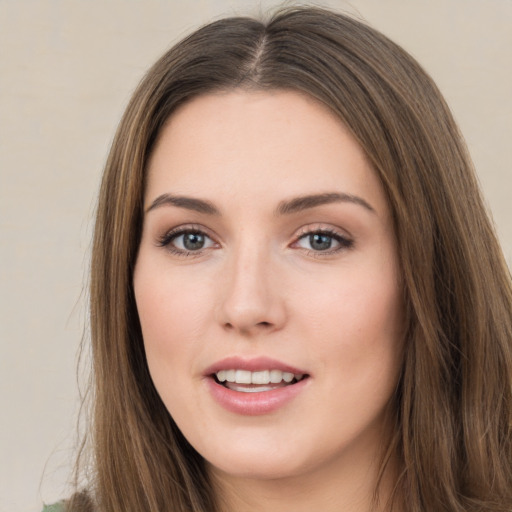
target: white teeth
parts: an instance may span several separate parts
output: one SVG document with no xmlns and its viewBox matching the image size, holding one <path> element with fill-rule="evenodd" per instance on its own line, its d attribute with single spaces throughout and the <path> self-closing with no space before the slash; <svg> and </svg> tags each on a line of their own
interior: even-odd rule
<svg viewBox="0 0 512 512">
<path fill-rule="evenodd" d="M 236 370 L 235 377 L 235 382 L 241 384 L 251 384 L 252 380 L 251 372 L 246 370 Z"/>
<path fill-rule="evenodd" d="M 288 372 L 283 372 L 279 370 L 265 370 L 253 372 L 247 370 L 232 369 L 228 370 L 221 370 L 216 373 L 217 380 L 220 382 L 226 382 L 241 384 L 254 384 L 259 385 L 278 384 L 283 381 L 286 383 L 291 383 L 294 378 L 298 381 L 303 378 L 304 374 L 295 374 Z"/>
<path fill-rule="evenodd" d="M 263 386 L 259 385 L 254 387 L 240 386 L 239 386 L 235 383 L 229 385 L 229 389 L 240 392 L 249 393 L 255 393 L 269 391 L 273 390 L 274 388 L 270 386 Z"/>
<path fill-rule="evenodd" d="M 283 374 L 281 371 L 277 370 L 271 370 L 270 373 L 270 382 L 273 383 L 280 383 L 282 379 L 283 375 Z"/>
<path fill-rule="evenodd" d="M 289 383 L 293 380 L 294 376 L 293 373 L 285 372 L 283 372 L 283 380 L 288 383 Z"/>
<path fill-rule="evenodd" d="M 270 381 L 270 371 L 268 370 L 263 370 L 265 371 L 252 372 L 252 375 L 251 380 L 252 384 L 268 384 Z"/>
</svg>

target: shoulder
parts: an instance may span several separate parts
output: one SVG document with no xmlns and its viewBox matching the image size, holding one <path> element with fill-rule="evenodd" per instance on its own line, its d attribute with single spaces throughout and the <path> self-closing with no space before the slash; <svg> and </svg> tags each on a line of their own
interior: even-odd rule
<svg viewBox="0 0 512 512">
<path fill-rule="evenodd" d="M 76 493 L 68 499 L 60 501 L 54 504 L 48 505 L 44 505 L 42 512 L 94 512 L 97 510 L 93 503 L 89 493 L 86 491 L 81 491 Z"/>
<path fill-rule="evenodd" d="M 42 512 L 66 512 L 66 507 L 63 501 L 58 503 L 50 505 L 45 505 Z"/>
</svg>

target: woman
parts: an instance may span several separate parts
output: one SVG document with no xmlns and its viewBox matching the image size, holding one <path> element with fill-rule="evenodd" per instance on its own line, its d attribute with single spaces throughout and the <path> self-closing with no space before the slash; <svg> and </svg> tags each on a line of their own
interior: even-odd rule
<svg viewBox="0 0 512 512">
<path fill-rule="evenodd" d="M 436 86 L 412 58 L 384 36 L 353 19 L 312 7 L 281 11 L 267 23 L 244 18 L 224 19 L 202 28 L 174 47 L 152 67 L 135 93 L 122 120 L 107 163 L 99 201 L 92 260 L 91 313 L 94 373 L 91 481 L 86 492 L 70 501 L 69 510 L 263 511 L 267 510 L 436 511 L 511 511 L 512 483 L 510 435 L 512 307 L 510 276 L 484 208 L 463 140 Z"/>
</svg>

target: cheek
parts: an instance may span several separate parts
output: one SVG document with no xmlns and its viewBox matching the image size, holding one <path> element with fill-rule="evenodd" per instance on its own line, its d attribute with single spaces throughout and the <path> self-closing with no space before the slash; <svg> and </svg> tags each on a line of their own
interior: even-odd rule
<svg viewBox="0 0 512 512">
<path fill-rule="evenodd" d="M 177 276 L 164 271 L 160 272 L 154 270 L 152 265 L 144 265 L 142 260 L 136 269 L 134 277 L 134 286 L 137 308 L 139 316 L 149 368 L 154 378 L 159 370 L 167 371 L 173 367 L 175 372 L 188 368 L 186 355 L 195 349 L 198 340 L 202 339 L 206 327 L 205 318 L 211 303 L 203 287 L 201 291 L 189 282 L 181 280 Z"/>
<path fill-rule="evenodd" d="M 395 272 L 391 272 L 388 267 L 385 272 L 370 272 L 368 266 L 360 271 L 355 269 L 343 276 L 325 282 L 308 290 L 308 294 L 302 293 L 296 307 L 301 313 L 301 331 L 309 333 L 308 337 L 315 340 L 311 347 L 311 355 L 317 356 L 324 366 L 325 371 L 337 371 L 343 374 L 348 382 L 358 383 L 367 378 L 374 382 L 376 375 L 386 374 L 399 366 L 400 347 L 403 334 L 403 310 L 400 287 Z"/>
<path fill-rule="evenodd" d="M 328 406 L 332 416 L 332 422 L 342 428 L 346 428 L 355 435 L 360 429 L 362 425 L 378 424 L 396 389 L 401 368 L 402 312 L 399 289 L 393 282 L 391 286 L 363 286 L 360 280 L 358 285 L 350 288 L 350 292 L 339 298 L 347 299 L 330 308 L 330 324 L 325 317 L 327 326 L 317 339 L 316 354 L 322 365 L 320 373 L 325 373 L 326 391 L 323 396 L 337 398 L 325 398 L 324 405 Z M 347 411 L 350 411 L 351 418 L 347 423 Z"/>
</svg>

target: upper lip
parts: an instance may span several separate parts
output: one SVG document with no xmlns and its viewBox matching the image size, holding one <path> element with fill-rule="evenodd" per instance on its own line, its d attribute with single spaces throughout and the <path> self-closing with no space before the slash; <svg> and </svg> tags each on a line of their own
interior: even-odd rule
<svg viewBox="0 0 512 512">
<path fill-rule="evenodd" d="M 222 370 L 227 370 L 236 369 L 252 371 L 253 372 L 267 370 L 278 370 L 285 372 L 296 374 L 308 374 L 306 371 L 274 359 L 268 357 L 262 356 L 254 358 L 244 358 L 237 356 L 230 356 L 216 362 L 204 370 L 204 375 L 207 376 L 212 375 Z"/>
</svg>

